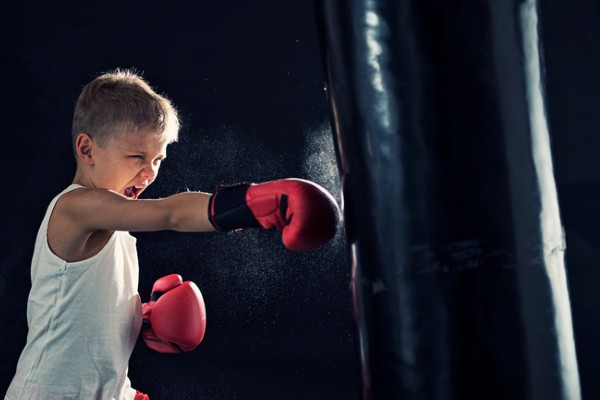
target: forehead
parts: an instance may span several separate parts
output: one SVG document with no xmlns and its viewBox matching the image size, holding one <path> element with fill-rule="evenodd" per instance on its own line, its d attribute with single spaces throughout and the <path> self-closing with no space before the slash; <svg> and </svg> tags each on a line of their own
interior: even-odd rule
<svg viewBox="0 0 600 400">
<path fill-rule="evenodd" d="M 164 153 L 168 144 L 165 140 L 162 139 L 160 135 L 150 132 L 124 132 L 124 133 L 112 139 L 110 144 L 123 150 L 150 153 Z"/>
</svg>

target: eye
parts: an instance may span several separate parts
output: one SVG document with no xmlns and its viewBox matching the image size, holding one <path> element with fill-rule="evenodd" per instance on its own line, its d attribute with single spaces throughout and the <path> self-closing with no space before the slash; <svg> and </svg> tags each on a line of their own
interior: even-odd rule
<svg viewBox="0 0 600 400">
<path fill-rule="evenodd" d="M 156 166 L 160 165 L 165 159 L 163 158 L 158 158 L 154 160 L 153 163 Z"/>
<path fill-rule="evenodd" d="M 144 158 L 144 156 L 142 155 L 128 155 L 130 156 L 126 156 L 129 158 L 143 160 Z"/>
</svg>

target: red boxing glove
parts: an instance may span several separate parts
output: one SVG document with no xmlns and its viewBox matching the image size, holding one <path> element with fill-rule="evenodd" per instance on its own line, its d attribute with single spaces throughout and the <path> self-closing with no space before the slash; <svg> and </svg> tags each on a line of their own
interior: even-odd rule
<svg viewBox="0 0 600 400">
<path fill-rule="evenodd" d="M 312 249 L 324 244 L 334 237 L 339 219 L 339 209 L 333 196 L 320 186 L 312 182 L 305 180 L 292 178 L 279 180 L 258 184 L 241 184 L 220 188 L 210 197 L 208 214 L 212 225 L 219 231 L 228 231 L 247 228 L 275 228 L 282 232 L 283 243 L 287 249 L 295 251 L 304 251 Z"/>
<path fill-rule="evenodd" d="M 157 280 L 152 289 L 151 300 L 142 306 L 142 314 L 143 318 L 141 336 L 148 347 L 158 352 L 165 353 L 174 353 L 187 352 L 196 348 L 203 339 L 206 325 L 206 317 L 205 306 L 202 295 L 196 285 L 190 281 L 182 282 L 182 277 L 177 274 L 171 274 Z"/>
</svg>

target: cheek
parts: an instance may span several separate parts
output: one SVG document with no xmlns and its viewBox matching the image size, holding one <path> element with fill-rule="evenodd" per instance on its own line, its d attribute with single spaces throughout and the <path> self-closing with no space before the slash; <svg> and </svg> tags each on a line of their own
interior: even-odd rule
<svg viewBox="0 0 600 400">
<path fill-rule="evenodd" d="M 126 160 L 124 161 L 117 161 L 107 165 L 104 171 L 107 176 L 108 177 L 115 181 L 130 180 L 135 176 L 141 172 L 142 168 L 137 161 L 133 160 Z"/>
<path fill-rule="evenodd" d="M 153 176 L 152 180 L 156 180 L 157 177 L 159 173 L 160 167 L 161 166 L 156 166 L 154 167 L 153 168 Z"/>
</svg>

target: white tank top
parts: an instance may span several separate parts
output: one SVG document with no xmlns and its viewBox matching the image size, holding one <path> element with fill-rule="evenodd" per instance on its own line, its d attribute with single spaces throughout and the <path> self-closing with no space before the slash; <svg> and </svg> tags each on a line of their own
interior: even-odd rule
<svg viewBox="0 0 600 400">
<path fill-rule="evenodd" d="M 60 195 L 83 186 L 73 184 L 53 199 L 38 232 L 33 255 L 31 269 L 32 288 L 29 295 L 27 307 L 28 332 L 27 341 L 19 359 L 17 370 L 6 395 L 8 400 L 41 399 L 49 400 L 82 399 L 98 399 L 131 400 L 136 395 L 127 376 L 128 363 L 141 327 L 141 304 L 138 292 L 138 263 L 135 238 L 127 232 L 115 231 L 102 250 L 91 258 L 76 262 L 65 262 L 50 250 L 47 240 L 48 220 Z"/>
</svg>

